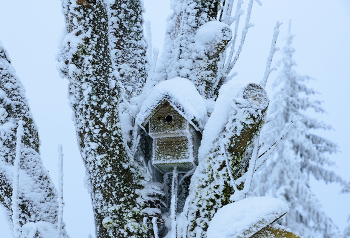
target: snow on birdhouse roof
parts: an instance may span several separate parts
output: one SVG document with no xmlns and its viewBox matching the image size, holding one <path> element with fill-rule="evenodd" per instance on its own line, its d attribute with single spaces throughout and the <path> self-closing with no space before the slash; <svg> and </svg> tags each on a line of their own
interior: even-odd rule
<svg viewBox="0 0 350 238">
<path fill-rule="evenodd" d="M 207 238 L 215 238 L 219 237 L 223 238 L 234 237 L 249 237 L 275 221 L 281 217 L 289 211 L 288 205 L 284 202 L 278 199 L 270 197 L 251 197 L 227 205 L 218 210 L 209 225 L 207 233 Z"/>
<path fill-rule="evenodd" d="M 143 101 L 139 112 L 136 118 L 136 123 L 141 126 L 149 117 L 153 111 L 163 100 L 167 100 L 186 120 L 194 126 L 196 130 L 202 130 L 204 126 L 207 119 L 207 112 L 205 102 L 204 100 L 198 92 L 192 82 L 187 79 L 178 77 L 170 80 L 163 81 L 159 83 L 150 90 L 147 94 L 144 101 Z"/>
</svg>

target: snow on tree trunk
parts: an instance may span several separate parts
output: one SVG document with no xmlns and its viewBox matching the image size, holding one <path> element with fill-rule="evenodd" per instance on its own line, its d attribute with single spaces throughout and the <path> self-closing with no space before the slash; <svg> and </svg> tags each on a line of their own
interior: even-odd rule
<svg viewBox="0 0 350 238">
<path fill-rule="evenodd" d="M 109 33 L 111 48 L 111 56 L 113 67 L 114 67 L 120 81 L 125 89 L 125 97 L 128 99 L 139 95 L 142 90 L 147 77 L 147 73 L 148 65 L 146 59 L 146 53 L 147 45 L 143 31 L 143 2 L 140 0 L 116 0 L 110 1 L 109 12 L 110 15 L 109 20 Z"/>
<path fill-rule="evenodd" d="M 222 67 L 221 54 L 225 49 L 232 37 L 232 31 L 229 25 L 223 23 L 218 21 L 211 21 L 204 24 L 198 29 L 194 39 L 195 43 L 194 44 L 193 56 L 194 60 L 193 67 L 191 71 L 191 79 L 200 93 L 202 95 L 206 98 L 212 98 L 216 99 L 219 89 L 226 79 L 226 75 L 221 74 L 219 68 Z"/>
<path fill-rule="evenodd" d="M 0 143 L 0 202 L 8 209 L 10 217 L 12 217 L 12 206 L 14 163 L 16 155 L 16 131 L 19 120 L 23 120 L 23 126 L 22 147 L 19 170 L 19 184 L 17 190 L 19 215 L 18 213 L 19 224 L 22 228 L 28 224 L 32 224 L 47 223 L 53 233 L 57 233 L 57 215 L 58 211 L 57 196 L 55 189 L 47 171 L 44 167 L 39 154 L 39 145 L 40 145 L 37 128 L 34 122 L 25 94 L 25 90 L 13 68 L 8 54 L 0 41 Z M 67 232 L 63 230 L 63 237 L 68 237 Z"/>
<path fill-rule="evenodd" d="M 213 84 L 212 80 L 215 82 L 217 74 L 217 66 L 219 54 L 224 47 L 228 40 L 229 36 L 225 33 L 217 39 L 221 38 L 217 45 L 220 49 L 211 48 L 211 52 L 203 52 L 202 46 L 196 47 L 195 42 L 195 38 L 197 31 L 201 26 L 210 21 L 216 21 L 220 5 L 220 0 L 214 0 L 210 1 L 204 0 L 196 0 L 188 1 L 174 0 L 172 6 L 173 12 L 167 24 L 165 39 L 163 52 L 158 63 L 156 73 L 157 71 L 156 81 L 160 81 L 178 77 L 188 78 L 193 82 L 202 96 L 209 97 L 213 96 L 211 92 Z M 198 75 L 202 70 L 207 70 L 206 75 Z M 199 48 L 199 52 L 193 55 L 195 48 Z M 210 77 L 203 82 L 202 82 L 205 77 Z M 228 26 L 225 31 L 230 31 Z M 205 55 L 206 53 L 211 57 Z M 197 59 L 200 61 L 196 63 Z"/>
<path fill-rule="evenodd" d="M 192 178 L 190 188 L 190 192 L 184 209 L 184 213 L 187 218 L 187 227 L 182 227 L 183 230 L 187 230 L 187 237 L 206 237 L 206 232 L 210 222 L 218 209 L 232 202 L 231 196 L 238 190 L 242 190 L 244 186 L 244 182 L 234 185 L 235 181 L 244 175 L 247 170 L 249 159 L 251 156 L 251 146 L 256 138 L 259 134 L 260 129 L 264 123 L 264 118 L 268 105 L 268 101 L 266 93 L 259 85 L 253 83 L 245 84 L 230 82 L 221 88 L 216 106 L 204 130 L 202 143 L 199 152 L 199 164 Z M 228 159 L 230 164 L 227 164 Z"/>
<path fill-rule="evenodd" d="M 62 42 L 61 52 L 58 57 L 61 75 L 69 80 L 69 95 L 70 105 L 74 113 L 74 120 L 80 152 L 86 168 L 87 185 L 92 201 L 97 237 L 147 237 L 152 231 L 143 224 L 143 202 L 140 191 L 144 186 L 141 167 L 128 155 L 119 117 L 119 108 L 122 97 L 123 87 L 122 83 L 130 79 L 122 76 L 129 77 L 139 66 L 131 71 L 123 71 L 125 75 L 119 71 L 119 75 L 114 72 L 113 63 L 118 62 L 121 51 L 114 51 L 113 47 L 129 47 L 126 39 L 122 45 L 114 45 L 118 39 L 109 39 L 109 29 L 116 34 L 118 33 L 109 28 L 112 22 L 116 23 L 115 12 L 111 11 L 111 16 L 108 15 L 108 5 L 100 0 L 94 2 L 82 0 L 62 0 L 63 12 L 65 16 L 67 33 Z M 114 6 L 123 5 L 125 14 L 126 8 L 125 1 L 117 1 Z M 122 70 L 129 70 L 125 63 Z M 111 48 L 114 55 L 111 58 Z"/>
</svg>

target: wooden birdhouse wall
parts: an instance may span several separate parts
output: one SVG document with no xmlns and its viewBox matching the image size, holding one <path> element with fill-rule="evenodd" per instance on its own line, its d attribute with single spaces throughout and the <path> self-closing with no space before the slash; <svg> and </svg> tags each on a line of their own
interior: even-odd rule
<svg viewBox="0 0 350 238">
<path fill-rule="evenodd" d="M 145 127 L 149 134 L 153 139 L 153 154 L 152 163 L 161 173 L 171 172 L 176 165 L 178 172 L 186 172 L 193 168 L 197 162 L 198 150 L 201 136 L 200 132 L 196 131 L 192 125 L 166 100 L 163 100 L 153 111 L 153 112 L 148 119 L 147 125 Z"/>
<path fill-rule="evenodd" d="M 167 100 L 163 100 L 154 111 L 156 112 L 150 119 L 150 132 L 149 130 L 150 135 L 174 133 L 179 133 L 184 132 L 187 128 L 186 123 L 187 125 L 187 122 L 185 118 L 178 113 L 176 109 L 175 110 Z"/>
</svg>

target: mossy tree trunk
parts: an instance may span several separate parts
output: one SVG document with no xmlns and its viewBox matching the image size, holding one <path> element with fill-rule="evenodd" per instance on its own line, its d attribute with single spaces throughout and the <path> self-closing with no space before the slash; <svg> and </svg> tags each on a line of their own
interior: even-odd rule
<svg viewBox="0 0 350 238">
<path fill-rule="evenodd" d="M 146 81 L 148 65 L 147 63 L 146 56 L 147 44 L 144 36 L 143 27 L 143 8 L 141 0 L 115 0 L 109 7 L 110 14 L 109 25 L 109 35 L 111 46 L 111 59 L 116 72 L 118 72 L 120 82 L 121 82 L 125 90 L 125 97 L 129 99 L 140 94 Z"/>
<path fill-rule="evenodd" d="M 232 99 L 233 106 L 229 115 L 227 123 L 224 129 L 214 141 L 213 145 L 207 154 L 201 159 L 197 168 L 192 178 L 190 188 L 190 194 L 186 201 L 184 212 L 188 223 L 182 232 L 188 237 L 206 237 L 206 232 L 213 217 L 218 209 L 230 203 L 234 202 L 232 195 L 236 192 L 235 188 L 239 190 L 244 190 L 244 181 L 233 186 L 234 183 L 247 172 L 252 153 L 253 142 L 259 137 L 260 130 L 264 123 L 264 119 L 268 105 L 268 101 L 266 93 L 259 85 L 254 84 L 250 84 L 245 87 L 242 97 L 246 100 L 243 104 L 240 100 L 236 101 Z"/>
<path fill-rule="evenodd" d="M 202 52 L 196 52 L 195 47 L 195 37 L 198 29 L 206 23 L 212 21 L 217 21 L 217 17 L 221 7 L 220 0 L 195 0 L 185 3 L 179 0 L 175 0 L 173 6 L 173 14 L 169 20 L 165 37 L 165 43 L 159 66 L 157 68 L 157 77 L 155 80 L 160 81 L 173 78 L 178 76 L 190 79 L 194 84 L 201 95 L 206 98 L 217 98 L 218 88 L 222 85 L 218 83 L 221 77 L 218 71 L 218 66 L 220 59 L 220 53 L 225 48 L 217 46 L 221 49 L 214 49 L 215 52 L 210 52 L 210 57 Z M 224 47 L 228 41 L 224 41 Z"/>
<path fill-rule="evenodd" d="M 88 179 L 88 185 L 91 196 L 96 228 L 96 236 L 101 238 L 112 237 L 149 237 L 147 234 L 148 230 L 143 224 L 143 202 L 141 198 L 140 191 L 144 186 L 140 168 L 127 153 L 119 119 L 119 107 L 122 91 L 120 82 L 124 83 L 113 71 L 113 64 L 111 58 L 111 48 L 109 36 L 109 22 L 108 7 L 102 0 L 98 0 L 94 3 L 89 3 L 83 0 L 63 1 L 63 8 L 66 19 L 67 36 L 64 40 L 60 56 L 61 72 L 69 81 L 69 94 L 70 104 L 74 114 L 74 121 L 80 150 L 85 166 Z"/>
</svg>

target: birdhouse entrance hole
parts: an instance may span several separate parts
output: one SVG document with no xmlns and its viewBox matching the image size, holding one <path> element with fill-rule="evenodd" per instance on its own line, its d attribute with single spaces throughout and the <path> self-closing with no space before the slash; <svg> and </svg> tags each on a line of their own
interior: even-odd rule
<svg viewBox="0 0 350 238">
<path fill-rule="evenodd" d="M 172 115 L 167 115 L 169 116 L 166 116 L 165 120 L 167 120 L 165 121 L 169 123 L 172 122 L 173 118 Z"/>
</svg>

